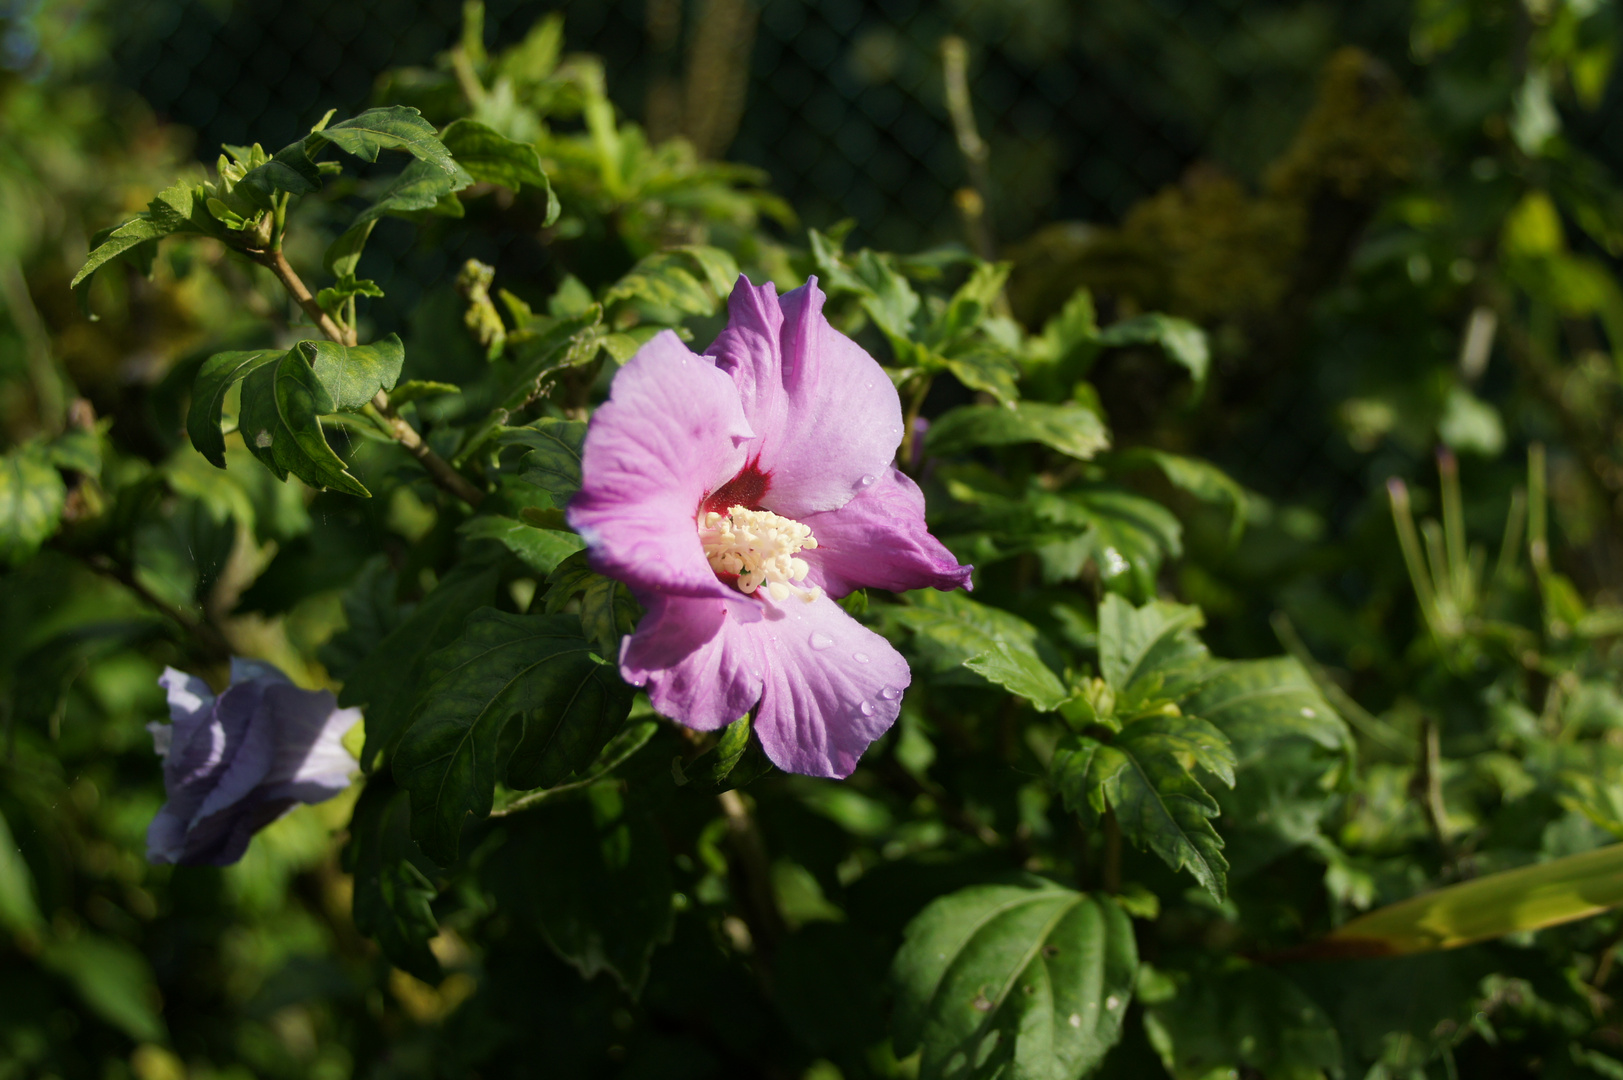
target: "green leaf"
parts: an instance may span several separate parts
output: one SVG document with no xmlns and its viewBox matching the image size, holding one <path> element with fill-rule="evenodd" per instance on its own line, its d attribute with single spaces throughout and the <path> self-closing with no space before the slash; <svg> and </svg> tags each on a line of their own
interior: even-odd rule
<svg viewBox="0 0 1623 1080">
<path fill-rule="evenodd" d="M 1217 972 L 1200 971 L 1192 975 L 1171 1000 L 1157 1003 L 1146 1010 L 1145 1025 L 1151 1042 L 1174 1080 L 1206 1080 L 1214 1076 L 1252 1076 L 1298 1080 L 1314 1080 L 1326 1076 L 1338 1080 L 1343 1076 L 1341 1044 L 1335 1026 L 1320 1006 L 1284 975 L 1267 967 L 1244 965 Z"/>
<path fill-rule="evenodd" d="M 350 274 L 344 274 L 333 285 L 319 290 L 316 296 L 317 304 L 330 315 L 338 316 L 350 299 L 359 297 L 382 298 L 385 294 L 381 287 L 372 279 L 359 279 Z"/>
<path fill-rule="evenodd" d="M 1205 334 L 1197 325 L 1184 319 L 1157 313 L 1141 315 L 1115 324 L 1099 334 L 1098 341 L 1102 346 L 1157 345 L 1163 349 L 1168 358 L 1188 371 L 1198 389 L 1204 385 L 1210 365 L 1210 352 Z"/>
<path fill-rule="evenodd" d="M 681 315 L 711 316 L 718 311 L 737 280 L 738 272 L 736 262 L 730 254 L 720 249 L 697 245 L 686 245 L 651 254 L 641 259 L 615 284 L 604 293 L 601 302 L 605 309 L 617 303 L 634 302 Z"/>
<path fill-rule="evenodd" d="M 16 843 L 4 817 L 0 815 L 0 926 L 19 934 L 38 934 L 46 927 L 34 897 L 33 876 L 28 865 Z"/>
<path fill-rule="evenodd" d="M 534 723 L 597 727 L 608 712 L 609 688 L 619 679 L 616 671 L 592 651 L 576 617 L 563 615 L 517 616 L 486 608 L 469 616 L 460 638 L 428 659 L 429 685 L 395 754 L 393 767 L 396 780 L 411 792 L 413 837 L 431 859 L 444 866 L 455 861 L 463 822 L 469 814 L 481 819 L 489 814 L 497 775 L 497 750 L 503 727 L 515 713 L 537 713 Z M 522 779 L 540 751 L 514 752 Z M 556 737 L 542 736 L 543 747 Z"/>
<path fill-rule="evenodd" d="M 1109 810 L 1114 811 L 1123 834 L 1139 848 L 1153 851 L 1175 870 L 1188 869 L 1204 888 L 1222 900 L 1228 866 L 1221 853 L 1223 843 L 1210 822 L 1220 812 L 1217 802 L 1194 777 L 1192 768 L 1200 767 L 1232 787 L 1235 758 L 1226 738 L 1214 725 L 1193 716 L 1152 715 L 1129 722 L 1107 742 L 1088 734 L 1067 736 L 1061 741 L 1050 763 L 1051 778 L 1070 808 L 1098 820 Z"/>
<path fill-rule="evenodd" d="M 892 1029 L 898 1056 L 922 1048 L 918 1080 L 991 1080 L 996 1077 L 1071 1080 L 1090 1072 L 1118 1040 L 1139 964 L 1130 920 L 1114 903 L 1031 877 L 1022 885 L 976 885 L 935 900 L 910 922 L 892 969 L 898 996 Z"/>
<path fill-rule="evenodd" d="M 543 805 L 506 820 L 512 835 L 506 867 L 497 868 L 497 893 L 504 911 L 516 912 L 539 927 L 549 946 L 587 980 L 606 970 L 626 993 L 636 997 L 646 981 L 654 948 L 671 937 L 673 922 L 671 855 L 653 812 L 622 796 L 618 784 L 612 781 L 589 787 L 588 798 Z"/>
<path fill-rule="evenodd" d="M 1077 290 L 1061 310 L 1044 324 L 1041 334 L 1031 340 L 1031 347 L 1035 358 L 1054 364 L 1062 364 L 1074 358 L 1083 358 L 1098 345 L 1098 329 L 1095 306 L 1090 292 L 1084 287 Z"/>
<path fill-rule="evenodd" d="M 409 837 L 409 805 L 407 793 L 396 788 L 386 775 L 370 778 L 356 803 L 349 827 L 349 841 L 344 850 L 343 868 L 354 877 L 352 916 L 357 930 L 376 941 L 391 964 L 428 983 L 438 983 L 444 974 L 428 943 L 440 932 L 431 905 L 438 891 L 419 863 L 425 861 Z"/>
<path fill-rule="evenodd" d="M 12 449 L 0 458 L 0 564 L 15 565 L 31 557 L 58 528 L 66 499 L 66 489 L 61 476 L 51 463 L 47 449 L 39 443 L 30 443 Z"/>
<path fill-rule="evenodd" d="M 1170 483 L 1194 497 L 1207 502 L 1226 504 L 1231 507 L 1230 544 L 1237 542 L 1244 528 L 1246 497 L 1243 487 L 1216 466 L 1209 462 L 1150 448 L 1136 448 L 1113 455 L 1116 461 L 1130 468 L 1145 465 L 1157 467 Z"/>
<path fill-rule="evenodd" d="M 471 119 L 459 119 L 447 126 L 441 134 L 441 140 L 459 165 L 477 181 L 496 184 L 518 192 L 525 185 L 546 190 L 551 197 L 551 188 L 546 175 L 542 170 L 539 154 L 533 146 L 507 138 L 489 126 Z"/>
<path fill-rule="evenodd" d="M 102 465 L 102 441 L 97 431 L 70 428 L 46 445 L 48 461 L 59 469 L 77 472 L 93 478 L 100 478 Z"/>
<path fill-rule="evenodd" d="M 334 402 L 297 347 L 284 354 L 278 362 L 257 367 L 243 382 L 239 427 L 248 450 L 281 479 L 290 472 L 314 486 L 329 488 L 365 498 L 370 494 L 328 444 L 318 417 L 334 411 Z"/>
<path fill-rule="evenodd" d="M 1282 738 L 1302 738 L 1329 750 L 1342 750 L 1350 746 L 1350 734 L 1340 716 L 1325 700 L 1309 673 L 1292 657 L 1227 662 L 1207 674 L 1197 690 L 1180 704 L 1185 711 L 1214 723 L 1239 749 L 1263 752 L 1266 745 Z"/>
<path fill-rule="evenodd" d="M 319 191 L 322 185 L 320 168 L 307 156 L 304 139 L 283 148 L 263 164 L 249 170 L 233 187 L 233 194 L 243 197 L 252 205 L 261 210 L 272 210 L 277 194 L 305 195 Z"/>
<path fill-rule="evenodd" d="M 360 212 L 350 226 L 328 249 L 324 257 L 324 266 L 337 277 L 354 277 L 364 247 L 376 222 L 386 215 L 409 216 L 436 210 L 454 217 L 461 216 L 461 205 L 453 199 L 446 203 L 448 197 L 470 185 L 474 180 L 465 170 L 453 163 L 448 169 L 427 161 L 414 161 L 400 172 L 375 202 Z"/>
<path fill-rule="evenodd" d="M 482 514 L 463 523 L 457 531 L 468 538 L 497 540 L 532 569 L 543 575 L 550 574 L 565 558 L 585 548 L 584 541 L 574 533 L 536 527 L 508 517 L 494 514 Z"/>
<path fill-rule="evenodd" d="M 501 406 L 510 415 L 543 393 L 549 377 L 558 371 L 590 363 L 597 357 L 603 336 L 601 327 L 603 312 L 601 305 L 593 304 L 580 315 L 560 320 L 533 339 L 526 341 L 518 348 L 514 371 L 498 396 Z M 468 445 L 475 446 L 497 431 L 500 423 L 492 423 L 488 431 L 470 437 Z"/>
<path fill-rule="evenodd" d="M 933 329 L 931 342 L 947 342 L 964 337 L 979 328 L 1000 295 L 1012 267 L 1011 262 L 979 263 L 966 282 L 956 291 Z"/>
<path fill-rule="evenodd" d="M 522 716 L 519 738 L 507 760 L 504 780 L 508 787 L 518 790 L 557 786 L 572 774 L 585 774 L 624 726 L 635 691 L 621 680 L 611 663 L 557 663 L 537 675 L 535 692 L 545 704 Z"/>
<path fill-rule="evenodd" d="M 212 464 L 221 469 L 226 468 L 224 439 L 221 429 L 222 409 L 230 387 L 262 367 L 278 360 L 284 355 L 280 350 L 248 350 L 219 353 L 208 358 L 199 370 L 193 383 L 186 423 L 187 431 L 193 446 Z"/>
<path fill-rule="evenodd" d="M 161 190 L 148 205 L 147 212 L 153 222 L 163 227 L 170 233 L 194 233 L 219 237 L 221 229 L 206 207 L 206 189 L 201 185 L 182 182 Z"/>
<path fill-rule="evenodd" d="M 1023 401 L 1012 406 L 970 405 L 952 409 L 933 421 L 926 435 L 925 447 L 927 455 L 948 456 L 974 446 L 1007 445 L 1030 442 L 1043 444 L 1079 460 L 1088 460 L 1109 446 L 1109 432 L 1097 412 L 1074 403 L 1052 404 Z"/>
<path fill-rule="evenodd" d="M 380 553 L 367 560 L 345 590 L 341 601 L 344 623 L 317 651 L 317 656 L 332 678 L 347 681 L 379 647 L 385 638 L 403 623 L 407 611 L 395 600 L 400 578 L 389 565 L 387 556 Z"/>
<path fill-rule="evenodd" d="M 1430 892 L 1376 910 L 1344 924 L 1317 945 L 1303 950 L 1305 955 L 1326 956 L 1392 955 L 1454 948 L 1515 933 L 1541 929 L 1589 917 L 1623 905 L 1623 843 L 1484 876 Z"/>
<path fill-rule="evenodd" d="M 859 287 L 863 295 L 863 309 L 895 346 L 908 342 L 912 335 L 914 320 L 922 301 L 905 277 L 896 270 L 889 258 L 864 249 L 854 259 L 851 283 Z"/>
<path fill-rule="evenodd" d="M 1019 376 L 1019 367 L 1013 356 L 1001 349 L 985 345 L 973 345 L 967 350 L 944 357 L 940 360 L 959 381 L 972 390 L 981 390 L 993 395 L 1004 406 L 1010 405 L 1018 401 L 1020 395 L 1016 382 Z"/>
<path fill-rule="evenodd" d="M 1176 517 L 1161 504 L 1132 492 L 1106 488 L 1092 488 L 1063 494 L 1077 522 L 1087 526 L 1086 533 L 1063 540 L 1053 547 L 1036 549 L 1044 564 L 1045 581 L 1067 580 L 1076 576 L 1087 559 L 1093 559 L 1106 589 L 1127 592 L 1139 598 L 1153 597 L 1158 571 L 1165 557 L 1181 555 L 1181 527 Z"/>
<path fill-rule="evenodd" d="M 51 942 L 39 956 L 42 965 L 70 982 L 91 1011 L 138 1042 L 166 1044 L 168 1036 L 157 1009 L 158 993 L 148 961 L 134 947 L 116 939 L 87 933 Z"/>
<path fill-rule="evenodd" d="M 354 118 L 331 125 L 306 137 L 304 143 L 307 152 L 329 141 L 346 152 L 369 162 L 376 161 L 381 150 L 396 149 L 405 151 L 446 173 L 456 172 L 455 161 L 439 138 L 433 126 L 423 119 L 417 109 L 399 106 L 368 109 Z"/>
<path fill-rule="evenodd" d="M 204 204 L 203 188 L 182 182 L 160 191 L 144 212 L 107 233 L 100 243 L 96 244 L 70 283 L 70 287 L 76 287 L 108 261 L 143 244 L 176 233 L 201 233 L 207 235 L 220 235 L 220 227 L 209 214 Z"/>
<path fill-rule="evenodd" d="M 118 226 L 89 253 L 86 260 L 70 282 L 70 288 L 76 287 L 109 261 L 148 241 L 154 241 L 171 234 L 174 230 L 154 220 L 147 214 L 141 214 Z"/>
<path fill-rule="evenodd" d="M 372 345 L 345 346 L 328 340 L 313 340 L 301 342 L 295 347 L 302 350 L 319 382 L 326 392 L 335 410 L 358 411 L 371 402 L 378 391 L 393 389 L 404 363 L 403 345 L 397 335 L 391 334 Z"/>
<path fill-rule="evenodd" d="M 919 650 L 938 669 L 962 666 L 1030 701 L 1038 710 L 1052 711 L 1069 695 L 1053 670 L 1045 664 L 1036 650 L 1037 630 L 1013 614 L 975 602 L 960 593 L 941 593 L 929 589 L 908 594 L 909 605 L 888 607 L 883 617 L 914 632 Z"/>
<path fill-rule="evenodd" d="M 526 427 L 505 429 L 498 438 L 501 444 L 526 446 L 531 449 L 521 460 L 523 480 L 548 491 L 555 506 L 563 507 L 580 488 L 583 446 L 588 424 L 577 421 L 568 421 L 552 418 L 541 418 Z"/>
<path fill-rule="evenodd" d="M 390 402 L 398 407 L 414 401 L 425 400 L 433 397 L 462 392 L 460 387 L 454 384 L 429 380 L 408 380 L 395 386 L 390 392 Z"/>
<path fill-rule="evenodd" d="M 1107 594 L 1101 601 L 1098 614 L 1100 674 L 1119 697 L 1141 698 L 1166 691 L 1169 684 L 1175 685 L 1197 676 L 1209 662 L 1209 654 L 1193 632 L 1205 622 L 1200 608 L 1156 600 L 1137 608 L 1116 594 Z"/>
<path fill-rule="evenodd" d="M 697 791 L 718 792 L 742 787 L 771 772 L 773 767 L 758 739 L 751 739 L 752 725 L 750 717 L 746 715 L 726 727 L 715 745 L 685 763 L 678 757 L 672 763 L 673 777 L 678 786 L 687 786 Z"/>
<path fill-rule="evenodd" d="M 465 562 L 452 569 L 349 675 L 339 696 L 339 704 L 346 707 L 365 706 L 365 743 L 361 756 L 362 767 L 370 771 L 378 754 L 390 750 L 405 730 L 415 703 L 428 656 L 456 640 L 468 615 L 491 602 L 497 588 L 498 566 Z"/>
</svg>

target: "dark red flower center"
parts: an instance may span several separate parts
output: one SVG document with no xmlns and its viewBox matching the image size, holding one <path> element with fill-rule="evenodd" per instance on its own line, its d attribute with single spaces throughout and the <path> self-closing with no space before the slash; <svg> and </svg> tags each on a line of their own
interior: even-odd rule
<svg viewBox="0 0 1623 1080">
<path fill-rule="evenodd" d="M 734 505 L 753 510 L 764 509 L 761 502 L 770 488 L 770 475 L 761 471 L 758 458 L 746 465 L 738 474 L 705 497 L 699 508 L 698 516 L 713 512 L 726 516 Z"/>
</svg>

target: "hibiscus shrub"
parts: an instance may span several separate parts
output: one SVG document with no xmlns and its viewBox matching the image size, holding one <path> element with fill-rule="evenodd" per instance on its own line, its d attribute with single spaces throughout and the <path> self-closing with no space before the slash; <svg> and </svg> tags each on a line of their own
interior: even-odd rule
<svg viewBox="0 0 1623 1080">
<path fill-rule="evenodd" d="M 1529 454 L 1468 494 L 1452 450 L 1421 483 L 1380 485 L 1333 545 L 1311 512 L 1258 495 L 1189 447 L 1223 448 L 1233 396 L 1213 406 L 1214 350 L 1234 368 L 1269 337 L 1258 313 L 1164 299 L 1208 324 L 1148 310 L 1110 273 L 1029 247 L 1017 272 L 952 245 L 910 255 L 848 248 L 848 227 L 806 231 L 752 170 L 706 162 L 617 118 L 591 58 L 560 56 L 555 18 L 497 57 L 463 43 L 440 68 L 385 79 L 390 104 L 321 121 L 285 148 L 227 147 L 209 178 L 186 176 L 95 239 L 72 284 L 94 311 L 149 272 L 171 285 L 198 274 L 242 311 L 111 422 L 82 399 L 4 457 L 0 493 L 10 756 L 0 800 L 0 922 L 12 935 L 0 984 L 0 1075 L 400 1075 L 990 1077 L 1620 1075 L 1609 979 L 1623 900 L 1617 760 L 1620 611 L 1571 553 L 1552 526 L 1575 452 L 1544 450 L 1561 386 L 1523 421 Z M 1444 218 L 1413 209 L 1470 181 L 1348 159 L 1406 147 L 1397 110 L 1371 119 L 1382 139 L 1314 144 L 1358 58 L 1342 57 L 1268 196 L 1283 221 L 1338 183 L 1342 209 L 1386 196 L 1357 183 L 1410 183 L 1383 212 L 1410 254 L 1394 265 L 1376 235 L 1319 318 L 1412 318 L 1418 252 Z M 1500 200 L 1508 255 L 1474 308 L 1535 354 L 1561 345 L 1524 304 L 1589 341 L 1614 325 L 1550 291 L 1561 273 L 1614 298 L 1608 267 L 1567 254 L 1551 199 L 1526 178 Z M 1445 370 L 1427 384 L 1443 443 L 1477 451 L 1504 422 Z M 397 249 L 459 252 L 456 278 L 402 303 L 372 240 L 387 234 Z M 1615 240 L 1594 190 L 1554 183 L 1576 220 Z M 1378 409 L 1346 395 L 1354 446 Z M 494 234 L 521 238 L 494 267 L 478 260 Z M 1574 170 L 1574 150 L 1504 152 Z M 1280 285 L 1278 327 L 1311 300 Z M 101 790 L 140 791 L 100 812 Z"/>
</svg>

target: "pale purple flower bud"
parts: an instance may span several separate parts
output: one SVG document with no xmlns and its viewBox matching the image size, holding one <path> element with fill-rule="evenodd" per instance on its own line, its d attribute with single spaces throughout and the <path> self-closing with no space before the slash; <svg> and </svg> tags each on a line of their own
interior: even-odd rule
<svg viewBox="0 0 1623 1080">
<path fill-rule="evenodd" d="M 346 789 L 357 764 L 340 739 L 362 717 L 358 709 L 339 709 L 331 692 L 299 690 L 279 669 L 261 662 L 232 659 L 230 687 L 216 697 L 202 680 L 168 667 L 158 681 L 167 691 L 172 723 L 149 723 L 156 751 L 162 758 L 167 799 L 148 829 L 148 860 L 155 863 L 225 866 L 241 859 L 253 835 L 299 803 L 319 803 Z"/>
</svg>

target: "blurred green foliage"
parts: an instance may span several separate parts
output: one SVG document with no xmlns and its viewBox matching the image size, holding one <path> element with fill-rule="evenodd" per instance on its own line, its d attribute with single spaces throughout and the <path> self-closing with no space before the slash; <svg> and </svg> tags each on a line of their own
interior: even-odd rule
<svg viewBox="0 0 1623 1080">
<path fill-rule="evenodd" d="M 99 9 L 54 2 L 4 11 L 40 43 L 0 79 L 0 1077 L 696 1076 L 1403 1077 L 1623 1075 L 1613 967 L 1623 933 L 1606 846 L 1623 836 L 1623 186 L 1569 133 L 1604 103 L 1622 30 L 1614 8 L 1569 0 L 1423 0 L 1412 10 L 1410 71 L 1330 43 L 1311 5 L 1267 16 L 1327 58 L 1304 120 L 1266 156 L 1221 127 L 1207 163 L 1111 223 L 1039 222 L 996 263 L 954 246 L 918 252 L 849 251 L 847 227 L 806 231 L 761 174 L 649 136 L 610 105 L 598 61 L 564 53 L 557 17 L 488 54 L 477 9 L 436 64 L 386 75 L 374 111 L 330 118 L 281 150 L 232 146 L 211 173 L 185 163 L 185 139 L 85 74 L 104 43 Z M 975 594 L 855 595 L 846 607 L 899 646 L 916 673 L 899 722 L 843 784 L 773 772 L 745 720 L 707 737 L 664 723 L 602 663 L 640 615 L 624 588 L 588 569 L 559 512 L 578 487 L 583 424 L 617 368 L 660 328 L 706 344 L 737 272 L 787 288 L 817 273 L 834 322 L 887 365 L 912 419 L 901 459 L 927 489 L 933 530 L 977 570 Z M 366 771 L 346 796 L 287 815 L 226 870 L 148 866 L 143 835 L 164 794 L 146 723 L 165 713 L 156 677 L 167 663 L 222 683 L 230 653 L 261 657 L 367 711 L 354 748 Z M 425 247 L 465 233 L 523 232 L 549 253 L 532 277 L 474 264 L 429 292 L 403 325 L 376 325 L 360 253 L 383 217 L 406 218 Z M 446 740 L 500 750 L 502 767 L 441 768 Z M 1028 47 L 1085 14 L 1026 4 Z M 1133 4 L 1099 11 L 1099 40 L 1137 34 Z"/>
</svg>

